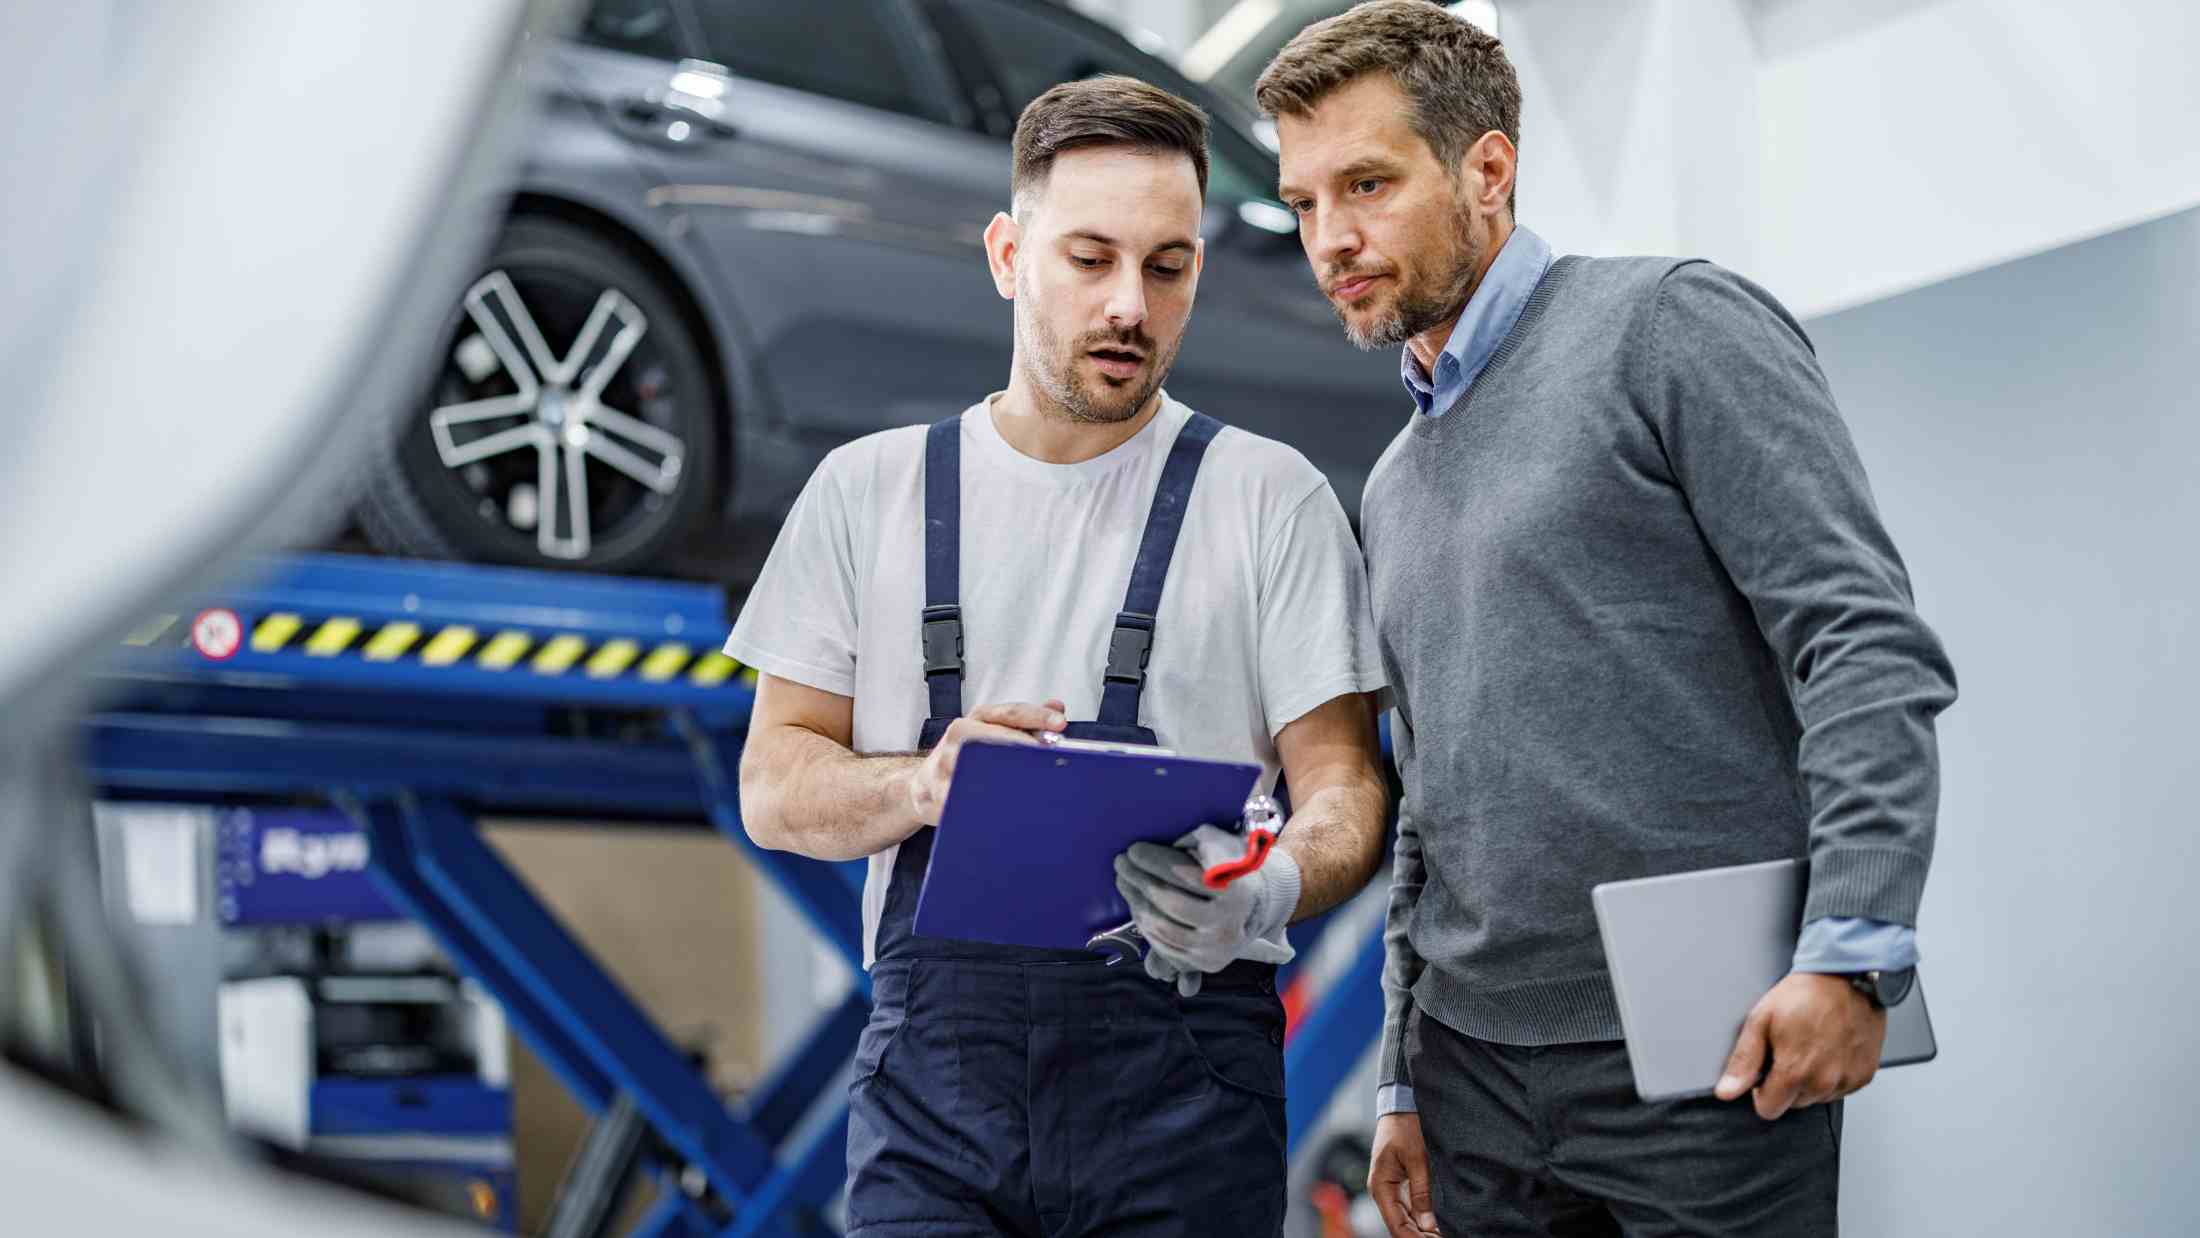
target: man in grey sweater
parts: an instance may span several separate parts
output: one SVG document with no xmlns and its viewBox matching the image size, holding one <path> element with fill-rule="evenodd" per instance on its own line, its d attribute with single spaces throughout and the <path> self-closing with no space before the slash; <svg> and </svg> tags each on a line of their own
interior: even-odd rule
<svg viewBox="0 0 2200 1238">
<path fill-rule="evenodd" d="M 1913 607 L 1905 569 L 1875 511 L 1862 467 L 1802 329 L 1767 292 L 1703 261 L 1560 258 L 1513 217 L 1520 86 L 1497 40 L 1421 0 L 1375 0 L 1302 31 L 1261 77 L 1258 100 L 1279 125 L 1283 187 L 1316 276 L 1352 339 L 1366 348 L 1405 344 L 1401 375 L 1418 408 L 1369 478 L 1362 518 L 1379 638 L 1396 703 L 1391 732 L 1404 785 L 1393 883 L 1379 1126 L 1370 1186 L 1394 1235 L 1835 1233 L 1841 1097 L 1871 1080 L 1900 976 L 1915 963 L 1914 923 L 1931 851 L 1938 785 L 1933 719 L 1956 695 L 1951 665 Z M 1811 881 L 1794 969 L 1750 1014 L 1715 1098 L 1649 1104 L 1635 1097 L 1589 893 L 1602 881 L 1807 855 Z"/>
</svg>

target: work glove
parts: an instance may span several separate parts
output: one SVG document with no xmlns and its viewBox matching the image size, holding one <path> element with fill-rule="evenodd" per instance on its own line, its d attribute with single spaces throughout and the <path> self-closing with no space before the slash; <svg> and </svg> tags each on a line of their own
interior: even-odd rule
<svg viewBox="0 0 2200 1238">
<path fill-rule="evenodd" d="M 1204 974 L 1219 971 L 1238 959 L 1281 964 L 1295 957 L 1292 948 L 1276 939 L 1296 908 L 1302 879 L 1296 861 L 1282 850 L 1271 850 L 1264 865 L 1218 891 L 1205 886 L 1202 875 L 1207 868 L 1245 855 L 1244 837 L 1213 825 L 1202 825 L 1170 846 L 1152 843 L 1136 843 L 1115 859 L 1116 884 L 1149 948 L 1145 968 L 1155 979 L 1174 980 L 1184 997 L 1198 993 Z"/>
<path fill-rule="evenodd" d="M 1196 996 L 1202 988 L 1204 972 L 1181 968 L 1160 950 L 1148 949 L 1143 965 L 1148 975 L 1164 983 L 1174 983 L 1183 997 Z M 1238 956 L 1244 960 L 1282 965 L 1295 958 L 1295 948 L 1264 938 L 1255 940 Z"/>
</svg>

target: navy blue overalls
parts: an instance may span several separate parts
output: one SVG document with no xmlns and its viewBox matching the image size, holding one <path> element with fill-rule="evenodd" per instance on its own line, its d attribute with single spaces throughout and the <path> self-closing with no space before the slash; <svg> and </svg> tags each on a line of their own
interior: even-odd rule
<svg viewBox="0 0 2200 1238">
<path fill-rule="evenodd" d="M 872 973 L 874 1011 L 859 1043 L 850 1100 L 848 1231 L 852 1238 L 1079 1235 L 1265 1238 L 1280 1233 L 1285 1209 L 1284 1019 L 1272 966 L 1240 962 L 1207 979 L 1199 996 L 1185 999 L 1135 966 L 1108 967 L 1092 952 L 1032 949 L 916 936 L 912 922 L 934 835 L 928 827 L 902 843 L 887 891 Z M 1194 413 L 1169 451 L 1110 643 L 1098 719 L 1068 725 L 1069 736 L 1156 745 L 1155 732 L 1139 724 L 1139 704 L 1162 588 L 1201 458 L 1221 424 Z M 926 447 L 924 665 L 931 706 L 918 743 L 928 750 L 963 711 L 959 598 L 960 417 L 933 425 Z"/>
</svg>

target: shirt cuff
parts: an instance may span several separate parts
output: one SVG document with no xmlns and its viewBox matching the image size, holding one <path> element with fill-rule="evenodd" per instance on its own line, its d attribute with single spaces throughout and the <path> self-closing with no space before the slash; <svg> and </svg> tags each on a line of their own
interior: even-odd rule
<svg viewBox="0 0 2200 1238">
<path fill-rule="evenodd" d="M 1376 1102 L 1377 1117 L 1398 1113 L 1418 1114 L 1413 1089 L 1407 1085 L 1394 1083 L 1379 1087 Z"/>
<path fill-rule="evenodd" d="M 1898 970 L 1916 966 L 1919 958 L 1913 927 L 1858 917 L 1825 917 L 1808 922 L 1802 930 L 1791 969 L 1797 972 L 1835 974 Z"/>
</svg>

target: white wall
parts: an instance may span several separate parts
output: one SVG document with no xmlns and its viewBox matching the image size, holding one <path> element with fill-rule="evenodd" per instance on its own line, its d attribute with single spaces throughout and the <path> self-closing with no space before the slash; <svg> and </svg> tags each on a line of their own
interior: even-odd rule
<svg viewBox="0 0 2200 1238">
<path fill-rule="evenodd" d="M 2200 201 L 2200 71 L 2200 7 L 2183 0 L 1864 0 L 1765 0 L 1756 6 L 1764 186 L 1759 272 L 1806 314 L 1859 303 L 2124 226 Z"/>
<path fill-rule="evenodd" d="M 1943 637 L 1957 670 L 1962 699 L 1940 719 L 1943 789 L 1938 846 L 1919 924 L 1924 975 L 1943 1053 L 1936 1063 L 1888 1072 L 1851 1102 L 1844 1143 L 1843 1230 L 1883 1238 L 2182 1235 L 2200 1232 L 2200 970 L 2193 957 L 2195 873 L 2200 873 L 2200 649 L 2200 409 L 2190 359 L 2200 332 L 2200 210 L 1807 323 L 1865 459 L 1883 515 L 1910 567 L 1921 612 Z"/>
<path fill-rule="evenodd" d="M 1707 256 L 1754 276 L 1806 317 L 1856 305 L 2200 203 L 2200 72 L 2200 7 L 2175 0 L 2076 4 L 2065 0 L 1512 0 L 1503 7 L 1503 34 L 1523 79 L 1522 218 L 1563 250 L 1591 253 L 1656 252 Z"/>
<path fill-rule="evenodd" d="M 1523 0 L 1501 6 L 1501 34 L 1522 82 L 1520 218 L 1562 251 L 1590 253 L 1684 253 L 1707 256 L 1746 271 L 1753 257 L 1757 173 L 1754 46 L 1745 13 L 1730 0 Z"/>
</svg>

